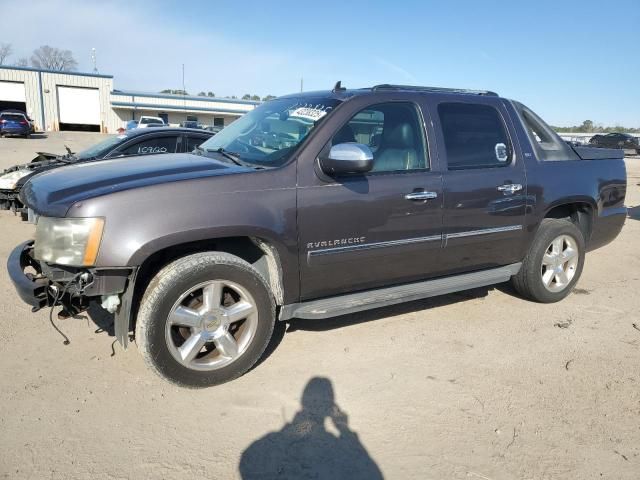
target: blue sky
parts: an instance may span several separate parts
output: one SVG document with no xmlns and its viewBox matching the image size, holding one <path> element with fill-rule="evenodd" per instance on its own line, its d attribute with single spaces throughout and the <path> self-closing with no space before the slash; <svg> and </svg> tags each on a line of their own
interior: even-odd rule
<svg viewBox="0 0 640 480">
<path fill-rule="evenodd" d="M 613 3 L 588 1 L 368 1 L 181 1 L 148 0 L 136 1 L 104 0 L 99 2 L 63 0 L 29 1 L 0 0 L 0 42 L 13 42 L 15 53 L 8 63 L 28 54 L 37 46 L 45 44 L 73 50 L 81 71 L 91 71 L 90 48 L 97 48 L 99 72 L 115 75 L 115 88 L 155 91 L 165 88 L 182 88 L 181 65 L 185 64 L 187 90 L 191 93 L 209 89 L 220 96 L 249 93 L 281 95 L 299 90 L 301 76 L 306 90 L 330 88 L 339 78 L 349 87 L 362 87 L 380 83 L 397 83 L 491 89 L 529 105 L 549 122 L 558 125 L 578 124 L 587 118 L 602 124 L 640 127 L 640 0 L 621 0 Z"/>
</svg>

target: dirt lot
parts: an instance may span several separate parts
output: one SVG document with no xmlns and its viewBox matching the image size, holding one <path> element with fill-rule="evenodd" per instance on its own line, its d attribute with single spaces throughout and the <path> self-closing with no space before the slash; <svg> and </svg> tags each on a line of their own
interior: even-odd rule
<svg viewBox="0 0 640 480">
<path fill-rule="evenodd" d="M 2 267 L 0 281 L 0 478 L 39 479 L 248 478 L 253 465 L 276 465 L 282 477 L 333 478 L 334 467 L 354 470 L 348 478 L 385 478 L 444 479 L 638 479 L 640 471 L 640 158 L 628 158 L 630 216 L 620 237 L 612 244 L 588 255 L 584 273 L 575 293 L 557 305 L 538 305 L 516 298 L 507 287 L 477 290 L 323 322 L 293 321 L 267 360 L 245 376 L 229 384 L 200 391 L 182 390 L 163 382 L 146 369 L 134 346 L 125 352 L 89 319 L 57 322 L 72 341 L 67 347 L 48 323 L 48 310 L 34 314 L 18 299 Z M 100 135 L 67 133 L 34 140 L 0 139 L 0 168 L 31 159 L 34 150 L 60 151 L 65 142 L 73 149 L 93 144 Z M 0 258 L 6 258 L 13 246 L 33 235 L 33 227 L 2 211 L 1 217 Z M 305 431 L 310 441 L 298 442 Z"/>
</svg>

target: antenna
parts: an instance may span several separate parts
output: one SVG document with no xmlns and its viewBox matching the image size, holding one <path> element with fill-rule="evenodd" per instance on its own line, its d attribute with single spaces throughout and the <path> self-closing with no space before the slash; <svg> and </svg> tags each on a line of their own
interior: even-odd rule
<svg viewBox="0 0 640 480">
<path fill-rule="evenodd" d="M 183 101 L 183 105 L 185 113 L 185 121 L 187 120 L 186 117 L 187 112 L 186 101 L 186 97 L 185 76 L 185 66 L 183 62 L 182 67 L 182 82 L 183 90 L 182 88 Z"/>
<path fill-rule="evenodd" d="M 303 77 L 301 77 L 300 82 L 300 91 L 302 94 L 303 90 Z"/>
<path fill-rule="evenodd" d="M 336 93 L 339 92 L 346 91 L 346 88 L 341 85 L 341 81 L 337 81 L 332 90 L 332 92 Z"/>
<path fill-rule="evenodd" d="M 97 64 L 96 48 L 92 48 L 91 51 L 91 57 L 93 65 L 93 73 L 98 73 Z"/>
</svg>

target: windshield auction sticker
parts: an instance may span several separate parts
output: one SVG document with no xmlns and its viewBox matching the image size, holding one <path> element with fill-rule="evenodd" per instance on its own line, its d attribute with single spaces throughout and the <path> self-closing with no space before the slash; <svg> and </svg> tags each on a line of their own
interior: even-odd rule
<svg viewBox="0 0 640 480">
<path fill-rule="evenodd" d="M 314 122 L 325 116 L 328 112 L 323 109 L 305 107 L 301 107 L 291 112 L 289 116 L 292 117 L 306 119 Z"/>
</svg>

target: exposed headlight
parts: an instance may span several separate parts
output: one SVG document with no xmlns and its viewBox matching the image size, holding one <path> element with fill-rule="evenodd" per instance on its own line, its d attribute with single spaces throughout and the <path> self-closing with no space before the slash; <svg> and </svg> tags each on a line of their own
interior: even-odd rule
<svg viewBox="0 0 640 480">
<path fill-rule="evenodd" d="M 19 180 L 25 176 L 29 175 L 32 171 L 28 169 L 19 169 L 5 174 L 0 177 L 0 189 L 13 190 Z"/>
<path fill-rule="evenodd" d="M 49 263 L 73 266 L 93 266 L 95 262 L 100 244 L 105 220 L 101 218 L 63 218 L 39 217 L 36 229 L 34 255 L 36 259 Z"/>
</svg>

